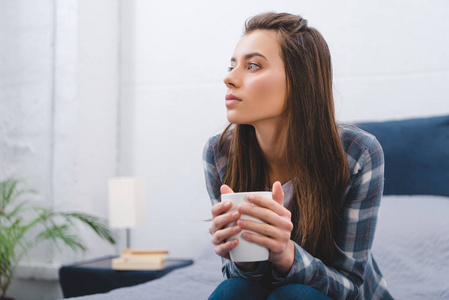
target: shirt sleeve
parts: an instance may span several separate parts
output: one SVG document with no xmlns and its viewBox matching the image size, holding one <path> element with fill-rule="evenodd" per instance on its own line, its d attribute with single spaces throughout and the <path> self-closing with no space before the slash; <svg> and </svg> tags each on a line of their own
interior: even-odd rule
<svg viewBox="0 0 449 300">
<path fill-rule="evenodd" d="M 206 188 L 208 192 L 211 202 L 212 206 L 218 203 L 220 198 L 220 189 L 222 182 L 219 176 L 218 170 L 215 161 L 214 149 L 214 145 L 213 140 L 217 138 L 213 137 L 208 140 L 205 146 L 203 152 L 203 163 L 205 178 Z"/>
<path fill-rule="evenodd" d="M 220 188 L 222 184 L 222 181 L 219 174 L 224 171 L 219 168 L 220 164 L 215 154 L 215 150 L 217 139 L 217 136 L 209 139 L 204 148 L 203 153 L 203 161 L 206 185 L 212 205 L 217 204 L 220 200 Z M 222 258 L 222 271 L 224 279 L 235 278 L 243 278 L 258 282 L 265 281 L 270 281 L 267 276 L 271 275 L 271 268 L 268 262 L 260 262 L 255 270 L 250 272 L 246 272 L 238 268 L 235 263 L 227 259 Z"/>
<path fill-rule="evenodd" d="M 229 260 L 222 258 L 222 271 L 224 279 L 235 278 L 242 278 L 250 280 L 256 282 L 267 284 L 271 284 L 272 280 L 273 280 L 271 276 L 272 271 L 272 265 L 266 261 L 258 262 L 257 268 L 255 270 L 248 272 L 242 270 L 233 262 Z"/>
<path fill-rule="evenodd" d="M 336 233 L 334 240 L 337 250 L 337 259 L 331 266 L 326 265 L 321 261 L 311 255 L 300 246 L 295 243 L 295 256 L 293 266 L 284 279 L 277 273 L 276 268 L 272 269 L 274 281 L 273 285 L 284 285 L 290 283 L 299 283 L 308 285 L 322 292 L 335 299 L 356 299 L 363 284 L 371 284 L 363 281 L 364 273 L 368 262 L 371 258 L 371 249 L 374 237 L 381 197 L 383 191 L 384 173 L 384 158 L 382 148 L 376 139 L 372 137 L 365 145 L 363 153 L 358 155 L 354 162 L 355 167 L 351 172 L 350 182 L 344 197 L 344 201 L 342 213 L 342 220 Z M 348 160 L 353 159 L 349 151 Z"/>
</svg>

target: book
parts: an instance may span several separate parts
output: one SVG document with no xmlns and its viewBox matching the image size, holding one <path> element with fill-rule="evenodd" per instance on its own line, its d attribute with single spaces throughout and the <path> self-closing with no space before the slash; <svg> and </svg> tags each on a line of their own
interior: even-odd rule
<svg viewBox="0 0 449 300">
<path fill-rule="evenodd" d="M 145 262 L 135 262 L 125 261 L 124 259 L 120 258 L 115 258 L 113 259 L 112 260 L 112 268 L 115 270 L 159 270 L 163 269 L 165 265 L 165 261 Z"/>
<path fill-rule="evenodd" d="M 166 257 L 169 252 L 164 250 L 152 251 L 140 251 L 125 249 L 122 253 L 121 257 L 112 260 L 112 268 L 116 270 L 159 270 L 164 268 Z"/>
<path fill-rule="evenodd" d="M 161 250 L 157 251 L 138 251 L 126 249 L 122 251 L 121 259 L 122 257 L 125 261 L 136 262 L 155 262 L 160 261 L 165 259 L 168 253 L 168 251 Z"/>
</svg>

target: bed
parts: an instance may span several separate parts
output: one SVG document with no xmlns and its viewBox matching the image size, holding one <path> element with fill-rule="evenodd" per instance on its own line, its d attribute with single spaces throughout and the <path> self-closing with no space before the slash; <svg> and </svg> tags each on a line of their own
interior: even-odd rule
<svg viewBox="0 0 449 300">
<path fill-rule="evenodd" d="M 359 123 L 358 126 L 376 136 L 383 148 L 385 156 L 385 186 L 372 253 L 386 279 L 389 290 L 395 299 L 449 299 L 449 116 L 423 118 L 381 122 Z M 74 298 L 79 300 L 176 299 L 206 299 L 222 279 L 220 258 L 215 255 L 212 246 L 207 246 L 201 256 L 191 266 L 174 271 L 159 279 L 128 288 L 122 288 L 106 293 Z"/>
</svg>

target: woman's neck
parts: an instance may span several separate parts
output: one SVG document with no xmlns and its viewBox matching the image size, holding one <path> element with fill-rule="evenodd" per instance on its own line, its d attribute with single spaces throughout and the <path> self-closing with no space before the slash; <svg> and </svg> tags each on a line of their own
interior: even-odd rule
<svg viewBox="0 0 449 300">
<path fill-rule="evenodd" d="M 269 181 L 270 187 L 275 181 L 279 181 L 283 184 L 291 179 L 291 176 L 288 174 L 286 156 L 285 158 L 286 135 L 281 133 L 283 131 L 273 124 L 258 124 L 254 126 L 257 140 L 267 163 Z"/>
</svg>

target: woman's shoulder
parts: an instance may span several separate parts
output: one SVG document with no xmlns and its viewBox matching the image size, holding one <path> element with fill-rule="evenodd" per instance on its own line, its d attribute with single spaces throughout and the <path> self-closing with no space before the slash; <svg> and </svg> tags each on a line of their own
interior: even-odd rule
<svg viewBox="0 0 449 300">
<path fill-rule="evenodd" d="M 221 133 L 216 134 L 210 137 L 207 142 L 204 148 L 204 150 L 209 152 L 215 156 L 220 155 L 221 152 L 228 148 L 229 144 L 230 141 L 232 136 L 233 128 L 227 128 L 226 130 Z"/>
<path fill-rule="evenodd" d="M 208 163 L 211 164 L 215 165 L 217 168 L 221 169 L 225 167 L 227 160 L 226 155 L 223 154 L 223 145 L 219 145 L 224 142 L 226 143 L 226 137 L 224 138 L 225 140 L 220 140 L 222 137 L 222 132 L 221 134 L 217 134 L 210 137 L 206 143 L 204 147 L 203 154 L 203 160 Z"/>
<path fill-rule="evenodd" d="M 353 124 L 341 124 L 337 127 L 339 128 L 339 133 L 343 148 L 346 154 L 351 169 L 351 164 L 356 169 L 358 164 L 360 166 L 361 161 L 368 155 L 372 158 L 378 157 L 383 161 L 383 154 L 381 146 L 376 137 L 368 132 L 361 129 Z"/>
<path fill-rule="evenodd" d="M 218 145 L 221 134 L 216 134 L 218 135 L 211 136 L 207 141 L 204 147 L 203 153 L 203 157 L 207 160 L 214 159 L 216 152 L 217 154 Z"/>
<path fill-rule="evenodd" d="M 375 136 L 370 133 L 365 131 L 353 124 L 338 124 L 340 138 L 344 148 L 355 147 L 359 148 L 363 151 L 368 149 L 374 145 L 372 144 L 377 144 L 378 142 Z"/>
</svg>

